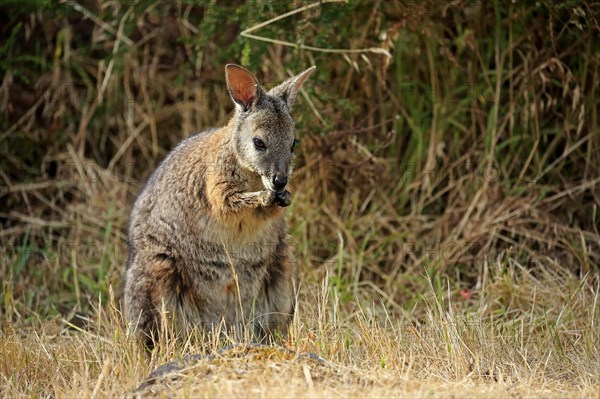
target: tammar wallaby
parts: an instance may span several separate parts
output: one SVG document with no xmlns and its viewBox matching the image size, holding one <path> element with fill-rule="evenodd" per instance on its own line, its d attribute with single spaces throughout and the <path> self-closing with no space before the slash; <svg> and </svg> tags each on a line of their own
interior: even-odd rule
<svg viewBox="0 0 600 399">
<path fill-rule="evenodd" d="M 193 135 L 179 144 L 153 173 L 136 201 L 130 217 L 128 258 L 126 269 L 124 300 L 125 316 L 132 329 L 150 346 L 155 343 L 163 320 L 174 320 L 179 331 L 195 326 L 210 330 L 220 325 L 229 330 L 248 328 L 255 341 L 271 337 L 276 333 L 285 334 L 294 312 L 296 283 L 295 261 L 287 237 L 282 208 L 291 204 L 291 193 L 285 189 L 291 174 L 295 137 L 295 126 L 290 111 L 301 85 L 316 67 L 311 68 L 265 92 L 252 74 L 242 67 L 230 64 L 225 67 L 227 87 L 235 105 L 235 112 L 227 126 Z"/>
</svg>

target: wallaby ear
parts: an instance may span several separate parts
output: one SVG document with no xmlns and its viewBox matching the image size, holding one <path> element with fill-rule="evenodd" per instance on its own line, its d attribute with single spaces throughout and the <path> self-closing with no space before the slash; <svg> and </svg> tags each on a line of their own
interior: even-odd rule
<svg viewBox="0 0 600 399">
<path fill-rule="evenodd" d="M 225 67 L 227 87 L 234 102 L 240 106 L 244 111 L 248 111 L 258 98 L 259 97 L 260 89 L 258 82 L 254 76 L 246 69 L 238 65 L 233 64 L 229 64 Z"/>
<path fill-rule="evenodd" d="M 287 104 L 289 108 L 291 108 L 296 98 L 298 92 L 303 83 L 308 77 L 317 67 L 313 66 L 299 74 L 293 77 L 288 79 L 282 83 L 278 86 L 270 90 L 269 93 L 271 95 L 280 97 Z"/>
</svg>

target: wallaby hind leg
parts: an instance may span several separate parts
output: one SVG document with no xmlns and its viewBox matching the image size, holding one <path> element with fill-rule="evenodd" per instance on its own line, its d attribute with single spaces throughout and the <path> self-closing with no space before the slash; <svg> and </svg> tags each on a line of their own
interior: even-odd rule
<svg viewBox="0 0 600 399">
<path fill-rule="evenodd" d="M 287 334 L 289 325 L 292 320 L 295 311 L 296 291 L 296 275 L 295 264 L 291 248 L 285 242 L 281 242 L 277 250 L 273 265 L 269 268 L 268 275 L 264 287 L 263 306 L 258 312 L 263 316 L 259 317 L 258 334 L 268 339 L 272 339 L 278 336 L 285 337 Z"/>
<path fill-rule="evenodd" d="M 129 276 L 125 292 L 126 318 L 132 331 L 142 337 L 147 346 L 151 349 L 158 340 L 160 335 L 163 308 L 171 303 L 172 285 L 176 271 L 173 259 L 162 254 L 146 261 L 142 266 L 141 259 L 134 259 L 130 265 L 127 272 Z"/>
</svg>

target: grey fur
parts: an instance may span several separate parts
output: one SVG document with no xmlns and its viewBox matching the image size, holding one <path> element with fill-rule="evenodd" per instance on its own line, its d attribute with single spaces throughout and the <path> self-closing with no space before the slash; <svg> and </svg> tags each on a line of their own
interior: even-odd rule
<svg viewBox="0 0 600 399">
<path fill-rule="evenodd" d="M 272 182 L 276 175 L 288 177 L 292 171 L 292 147 L 295 133 L 290 108 L 302 83 L 314 67 L 287 81 L 266 93 L 251 74 L 240 66 L 228 65 L 226 69 L 228 86 L 237 110 L 227 126 L 197 134 L 181 142 L 166 158 L 151 176 L 136 201 L 130 217 L 128 258 L 126 270 L 124 300 L 126 317 L 132 329 L 151 343 L 156 341 L 163 315 L 168 314 L 185 330 L 196 325 L 210 329 L 222 323 L 230 330 L 250 325 L 256 339 L 262 339 L 278 331 L 285 334 L 294 311 L 295 287 L 295 264 L 291 248 L 288 243 L 282 208 L 290 204 L 292 195 L 286 190 L 275 191 Z M 263 151 L 257 150 L 253 141 L 255 137 L 262 138 L 267 148 Z"/>
</svg>

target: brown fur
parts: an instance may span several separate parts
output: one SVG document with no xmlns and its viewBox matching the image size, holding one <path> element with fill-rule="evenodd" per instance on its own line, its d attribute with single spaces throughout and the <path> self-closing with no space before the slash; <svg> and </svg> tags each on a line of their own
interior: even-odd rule
<svg viewBox="0 0 600 399">
<path fill-rule="evenodd" d="M 262 339 L 277 331 L 285 333 L 294 311 L 295 263 L 287 238 L 282 207 L 290 205 L 290 192 L 273 187 L 275 176 L 287 179 L 291 172 L 294 125 L 290 115 L 290 109 L 298 90 L 312 68 L 289 80 L 267 93 L 258 84 L 252 75 L 243 68 L 231 65 L 226 68 L 228 87 L 237 110 L 227 126 L 195 135 L 185 140 L 172 151 L 152 175 L 136 201 L 130 217 L 128 258 L 125 282 L 125 314 L 132 328 L 153 343 L 156 339 L 161 323 L 161 308 L 173 313 L 175 318 L 189 328 L 196 325 L 210 329 L 224 322 L 228 329 L 250 326 L 256 339 Z M 267 149 L 263 151 L 255 143 L 256 138 L 262 139 Z"/>
</svg>

